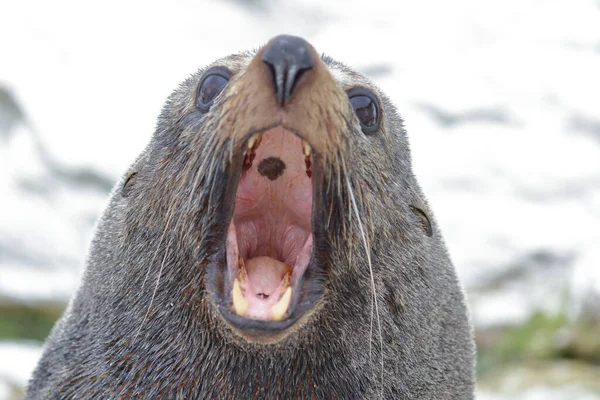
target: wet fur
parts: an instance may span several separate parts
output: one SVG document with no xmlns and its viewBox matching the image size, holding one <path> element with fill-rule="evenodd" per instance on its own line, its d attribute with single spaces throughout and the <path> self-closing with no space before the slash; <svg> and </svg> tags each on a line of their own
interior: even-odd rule
<svg viewBox="0 0 600 400">
<path fill-rule="evenodd" d="M 216 139 L 214 132 L 219 121 L 216 111 L 204 117 L 193 107 L 193 95 L 203 70 L 186 80 L 170 97 L 161 114 L 152 141 L 113 191 L 108 207 L 101 218 L 91 246 L 81 287 L 52 332 L 28 388 L 27 399 L 64 398 L 85 399 L 108 398 L 341 398 L 472 399 L 474 382 L 474 344 L 463 294 L 437 225 L 412 172 L 408 142 L 402 121 L 391 102 L 362 76 L 325 56 L 324 60 L 343 90 L 357 84 L 372 88 L 381 99 L 384 116 L 382 132 L 372 138 L 362 134 L 356 118 L 342 110 L 347 124 L 339 128 L 345 142 L 323 167 L 327 240 L 326 288 L 319 306 L 306 323 L 278 343 L 270 345 L 252 344 L 240 338 L 224 323 L 206 291 L 206 267 L 214 247 L 219 245 L 223 225 L 216 210 L 228 195 L 224 186 L 236 143 Z M 216 62 L 242 70 L 253 55 L 245 52 Z M 414 207 L 422 211 L 432 226 L 432 236 L 428 236 Z M 372 279 L 375 285 L 378 315 L 374 315 Z M 372 276 L 365 250 L 370 249 Z"/>
</svg>

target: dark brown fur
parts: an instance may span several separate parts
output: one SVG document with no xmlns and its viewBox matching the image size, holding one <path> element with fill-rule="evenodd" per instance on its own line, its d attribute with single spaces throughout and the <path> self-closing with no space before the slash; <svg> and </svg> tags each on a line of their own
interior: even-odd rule
<svg viewBox="0 0 600 400">
<path fill-rule="evenodd" d="M 102 398 L 317 398 L 473 399 L 474 371 L 474 347 L 464 297 L 434 218 L 412 173 L 408 142 L 401 120 L 391 102 L 364 77 L 327 57 L 321 58 L 284 113 L 279 110 L 258 56 L 251 52 L 223 58 L 213 64 L 227 66 L 233 77 L 206 116 L 194 107 L 195 92 L 203 70 L 186 80 L 170 97 L 161 114 L 151 142 L 113 192 L 111 202 L 100 221 L 92 245 L 81 287 L 52 333 L 28 389 L 28 399 L 55 398 L 93 399 Z M 256 132 L 281 124 L 308 139 L 317 154 L 323 217 L 318 227 L 325 237 L 322 248 L 315 244 L 323 290 L 311 311 L 290 330 L 263 343 L 247 340 L 223 321 L 207 288 L 208 280 L 218 288 L 220 278 L 207 276 L 216 250 L 222 248 L 224 229 L 222 206 L 236 191 L 228 172 L 242 160 L 236 157 L 245 138 Z M 383 120 L 378 136 L 364 136 L 345 92 L 355 85 L 373 89 L 382 105 Z"/>
</svg>

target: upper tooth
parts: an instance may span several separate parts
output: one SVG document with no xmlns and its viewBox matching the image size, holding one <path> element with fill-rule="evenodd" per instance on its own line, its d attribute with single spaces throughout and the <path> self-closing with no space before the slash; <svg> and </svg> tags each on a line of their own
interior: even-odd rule
<svg viewBox="0 0 600 400">
<path fill-rule="evenodd" d="M 260 143 L 261 134 L 257 133 L 250 137 L 250 138 L 248 141 L 247 146 L 249 149 L 253 149 L 254 147 Z"/>
<path fill-rule="evenodd" d="M 303 152 L 305 156 L 309 157 L 311 153 L 311 148 L 309 144 L 306 141 L 302 140 L 302 144 Z"/>
<path fill-rule="evenodd" d="M 291 298 L 292 292 L 292 288 L 293 287 L 289 286 L 284 293 L 278 302 L 271 307 L 271 316 L 272 320 L 278 321 L 282 319 L 286 312 L 289 306 Z"/>
<path fill-rule="evenodd" d="M 240 316 L 244 316 L 249 309 L 249 305 L 242 292 L 240 284 L 237 278 L 234 281 L 232 293 L 232 299 L 235 313 Z"/>
</svg>

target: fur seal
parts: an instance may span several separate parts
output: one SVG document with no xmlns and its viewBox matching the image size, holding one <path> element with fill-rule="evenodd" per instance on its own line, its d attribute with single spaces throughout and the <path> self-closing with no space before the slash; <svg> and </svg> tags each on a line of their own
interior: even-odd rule
<svg viewBox="0 0 600 400">
<path fill-rule="evenodd" d="M 389 99 L 363 76 L 326 56 L 319 56 L 311 45 L 299 37 L 280 35 L 256 51 L 228 56 L 197 72 L 172 93 L 160 115 L 152 140 L 112 192 L 110 203 L 99 221 L 80 287 L 51 333 L 27 391 L 27 399 L 169 398 L 176 399 L 216 398 L 323 399 L 385 398 L 408 399 L 473 399 L 475 348 L 464 296 L 439 230 L 411 168 L 409 146 L 402 120 Z"/>
</svg>

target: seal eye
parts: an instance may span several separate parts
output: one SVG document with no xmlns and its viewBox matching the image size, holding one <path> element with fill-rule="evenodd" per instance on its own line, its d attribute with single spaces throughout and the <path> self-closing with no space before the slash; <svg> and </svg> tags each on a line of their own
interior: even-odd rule
<svg viewBox="0 0 600 400">
<path fill-rule="evenodd" d="M 349 99 L 355 113 L 361 124 L 364 135 L 373 135 L 378 131 L 379 125 L 379 111 L 377 102 L 369 91 L 363 88 L 353 88 L 348 93 Z"/>
<path fill-rule="evenodd" d="M 196 100 L 196 106 L 203 112 L 207 112 L 210 108 L 215 98 L 217 97 L 228 82 L 230 78 L 230 74 L 226 69 L 220 68 L 209 70 L 202 79 L 197 91 Z"/>
</svg>

